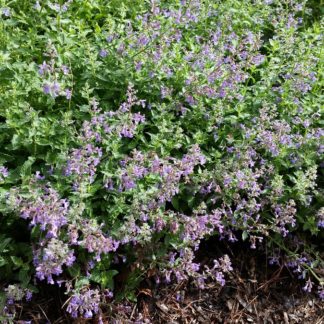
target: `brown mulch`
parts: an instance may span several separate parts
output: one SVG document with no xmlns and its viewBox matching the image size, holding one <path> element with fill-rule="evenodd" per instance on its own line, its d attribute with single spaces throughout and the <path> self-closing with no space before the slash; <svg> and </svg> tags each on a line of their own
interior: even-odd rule
<svg viewBox="0 0 324 324">
<path fill-rule="evenodd" d="M 288 291 L 284 288 L 287 283 L 285 278 L 280 276 L 276 278 L 278 290 L 273 282 L 266 282 L 259 284 L 254 280 L 241 278 L 236 272 L 231 279 L 232 283 L 228 283 L 226 288 L 215 287 L 212 283 L 209 288 L 203 291 L 195 292 L 184 292 L 184 298 L 180 301 L 176 299 L 179 294 L 175 288 L 166 288 L 160 292 L 159 296 L 153 301 L 146 299 L 139 308 L 143 315 L 142 317 L 149 319 L 151 323 L 319 323 L 324 323 L 324 313 L 323 304 L 314 296 L 307 296 L 297 291 Z M 148 306 L 150 302 L 153 304 L 155 311 L 151 313 Z"/>
<path fill-rule="evenodd" d="M 143 323 L 191 324 L 196 323 L 274 323 L 303 323 L 320 324 L 324 323 L 324 305 L 315 294 L 306 294 L 302 289 L 302 283 L 284 267 L 274 266 L 270 267 L 261 251 L 254 251 L 247 248 L 235 248 L 235 252 L 228 248 L 234 269 L 228 277 L 226 285 L 222 287 L 210 282 L 206 290 L 197 290 L 188 283 L 155 286 L 149 279 L 145 280 L 137 293 L 137 303 L 129 303 L 107 305 L 107 309 L 102 316 L 103 322 L 121 324 L 134 323 L 138 324 Z M 74 324 L 91 323 L 97 323 L 97 320 L 71 320 L 62 308 L 64 301 L 64 296 L 53 287 L 42 300 L 35 300 L 32 304 L 21 306 L 20 320 L 15 323 L 23 323 L 22 319 L 42 324 L 47 323 L 55 324 L 68 323 Z M 215 247 L 209 245 L 210 250 L 215 251 L 211 254 L 205 254 L 199 257 L 203 259 L 218 256 L 219 252 Z"/>
</svg>

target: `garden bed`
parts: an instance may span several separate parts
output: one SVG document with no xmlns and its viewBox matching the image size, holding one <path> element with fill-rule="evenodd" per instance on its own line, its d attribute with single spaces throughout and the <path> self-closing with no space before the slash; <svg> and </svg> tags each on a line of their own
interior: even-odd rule
<svg viewBox="0 0 324 324">
<path fill-rule="evenodd" d="M 140 322 L 206 322 L 321 322 L 320 303 L 324 299 L 323 252 L 324 224 L 323 111 L 323 10 L 315 0 L 54 0 L 0 0 L 0 323 L 20 321 L 49 322 Z"/>
</svg>

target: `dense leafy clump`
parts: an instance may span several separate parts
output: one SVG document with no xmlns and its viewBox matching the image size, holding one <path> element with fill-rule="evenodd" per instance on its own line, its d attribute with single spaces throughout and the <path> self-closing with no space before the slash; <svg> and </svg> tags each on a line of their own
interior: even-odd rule
<svg viewBox="0 0 324 324">
<path fill-rule="evenodd" d="M 134 289 L 146 275 L 157 282 L 189 281 L 201 290 L 211 279 L 224 286 L 226 274 L 233 269 L 227 254 L 203 266 L 194 258 L 201 241 L 213 236 L 230 242 L 248 240 L 254 249 L 267 247 L 269 262 L 285 264 L 304 281 L 304 291 L 318 290 L 319 297 L 324 298 L 321 250 L 324 222 L 323 193 L 323 132 L 321 115 L 323 62 L 320 51 L 322 38 L 321 14 L 313 11 L 315 4 L 311 1 L 283 0 L 228 0 L 224 1 L 180 0 L 161 1 L 119 0 L 79 0 L 57 1 L 1 0 L 0 18 L 0 239 L 0 281 L 4 291 L 1 295 L 2 320 L 14 316 L 14 302 L 32 298 L 40 281 L 65 287 L 67 311 L 73 316 L 90 318 L 100 313 L 112 299 L 135 298 Z"/>
</svg>

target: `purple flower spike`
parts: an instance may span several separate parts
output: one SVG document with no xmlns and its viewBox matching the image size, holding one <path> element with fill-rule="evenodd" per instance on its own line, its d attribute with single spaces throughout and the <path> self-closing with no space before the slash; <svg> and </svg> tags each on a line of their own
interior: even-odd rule
<svg viewBox="0 0 324 324">
<path fill-rule="evenodd" d="M 61 68 L 64 75 L 68 75 L 70 71 L 69 67 L 65 65 L 62 65 Z"/>
<path fill-rule="evenodd" d="M 28 302 L 32 299 L 32 295 L 33 295 L 31 291 L 28 290 L 26 294 L 26 301 L 28 301 Z"/>
<path fill-rule="evenodd" d="M 66 99 L 70 100 L 72 96 L 72 91 L 70 89 L 66 89 L 65 92 Z"/>
<path fill-rule="evenodd" d="M 45 178 L 45 176 L 42 176 L 40 172 L 41 171 L 36 171 L 35 176 L 36 179 L 39 180 L 44 180 Z"/>
<path fill-rule="evenodd" d="M 50 94 L 51 92 L 51 88 L 49 84 L 44 84 L 43 88 L 43 92 L 46 94 Z"/>
<path fill-rule="evenodd" d="M 99 305 L 101 301 L 101 296 L 100 298 L 99 290 L 95 289 L 97 290 L 89 290 L 81 292 L 75 292 L 72 296 L 70 300 L 68 305 L 67 310 L 74 318 L 78 317 L 78 315 L 82 316 L 86 318 L 91 318 L 96 314 L 99 312 Z"/>
<path fill-rule="evenodd" d="M 108 53 L 107 50 L 103 49 L 101 49 L 99 53 L 99 56 L 103 58 L 107 57 Z"/>
<path fill-rule="evenodd" d="M 50 71 L 50 66 L 44 61 L 43 63 L 39 65 L 39 71 L 38 69 L 39 74 L 43 76 L 44 75 Z"/>
<path fill-rule="evenodd" d="M 9 176 L 9 173 L 7 168 L 3 166 L 0 166 L 0 181 L 1 181 L 5 180 L 3 179 Z"/>
<path fill-rule="evenodd" d="M 92 318 L 93 314 L 91 310 L 89 310 L 85 312 L 84 315 L 85 318 Z"/>
<path fill-rule="evenodd" d="M 3 8 L 2 10 L 2 14 L 6 17 L 10 17 L 11 15 L 11 13 L 10 8 Z"/>
<path fill-rule="evenodd" d="M 303 288 L 304 291 L 310 293 L 312 290 L 313 284 L 314 284 L 309 278 L 306 282 L 305 286 Z"/>
</svg>

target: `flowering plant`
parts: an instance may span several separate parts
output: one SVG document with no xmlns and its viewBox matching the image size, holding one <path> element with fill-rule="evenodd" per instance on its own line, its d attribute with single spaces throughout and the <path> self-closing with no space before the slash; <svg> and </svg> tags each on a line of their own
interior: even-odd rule
<svg viewBox="0 0 324 324">
<path fill-rule="evenodd" d="M 312 13 L 313 1 L 278 0 L 216 1 L 185 0 L 157 1 L 102 0 L 36 1 L 1 1 L 0 46 L 1 91 L 0 107 L 0 279 L 6 288 L 2 296 L 3 316 L 13 316 L 12 302 L 30 298 L 40 281 L 62 286 L 68 296 L 66 309 L 74 317 L 93 317 L 114 297 L 135 299 L 134 290 L 143 277 L 154 273 L 155 282 L 189 281 L 201 290 L 210 279 L 224 286 L 227 273 L 233 269 L 227 254 L 203 266 L 194 258 L 201 242 L 212 236 L 231 242 L 249 240 L 252 248 L 269 247 L 272 252 L 269 262 L 284 263 L 305 281 L 305 291 L 311 291 L 316 282 L 319 295 L 323 298 L 323 279 L 319 275 L 323 263 L 316 238 L 323 239 L 323 165 L 321 161 L 323 132 L 320 114 L 322 95 L 320 91 L 322 75 L 320 17 Z M 121 289 L 118 285 L 118 276 L 123 272 L 128 273 Z"/>
</svg>

